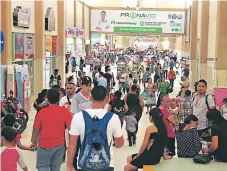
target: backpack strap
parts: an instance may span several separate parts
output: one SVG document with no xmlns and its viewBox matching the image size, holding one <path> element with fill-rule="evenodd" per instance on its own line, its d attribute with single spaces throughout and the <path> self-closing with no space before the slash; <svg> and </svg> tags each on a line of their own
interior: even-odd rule
<svg viewBox="0 0 227 171">
<path fill-rule="evenodd" d="M 94 122 L 93 118 L 89 115 L 89 113 L 84 110 L 82 112 L 84 118 L 85 126 L 85 136 L 90 130 L 88 129 L 92 126 L 97 126 L 93 124 Z"/>
<path fill-rule="evenodd" d="M 98 123 L 106 127 L 104 128 L 106 129 L 109 122 L 113 115 L 113 113 L 111 112 L 107 112 L 103 118 L 99 120 L 101 121 Z"/>
<path fill-rule="evenodd" d="M 207 106 L 208 111 L 210 111 L 210 108 L 208 102 L 208 96 L 210 95 L 206 95 L 205 100 L 205 102 Z"/>
</svg>

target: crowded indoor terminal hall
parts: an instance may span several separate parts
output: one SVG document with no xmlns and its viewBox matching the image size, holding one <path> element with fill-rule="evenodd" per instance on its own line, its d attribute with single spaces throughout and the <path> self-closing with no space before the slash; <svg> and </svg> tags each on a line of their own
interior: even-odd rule
<svg viewBox="0 0 227 171">
<path fill-rule="evenodd" d="M 0 90 L 1 124 L 0 171 L 183 171 L 227 171 L 227 28 L 227 0 L 221 0 L 42 0 L 0 0 L 1 23 L 0 28 Z"/>
</svg>

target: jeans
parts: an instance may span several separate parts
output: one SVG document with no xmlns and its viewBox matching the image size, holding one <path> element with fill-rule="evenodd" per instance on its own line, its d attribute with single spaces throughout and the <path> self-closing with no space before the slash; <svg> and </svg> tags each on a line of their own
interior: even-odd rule
<svg viewBox="0 0 227 171">
<path fill-rule="evenodd" d="M 38 170 L 39 171 L 60 171 L 61 166 L 63 158 L 65 151 L 65 145 L 63 145 L 53 148 L 46 149 L 38 147 L 37 150 L 37 160 L 36 167 Z"/>
<path fill-rule="evenodd" d="M 132 145 L 132 143 L 135 144 L 136 140 L 136 132 L 133 132 L 127 131 L 129 144 Z"/>
<path fill-rule="evenodd" d="M 175 138 L 171 138 L 169 137 L 167 138 L 167 142 L 166 146 L 169 152 L 170 154 L 171 152 L 171 156 L 175 156 Z"/>
<path fill-rule="evenodd" d="M 105 170 L 101 170 L 104 171 L 114 171 L 114 168 L 112 167 L 109 168 Z M 85 170 L 79 169 L 77 170 L 79 171 L 83 171 Z"/>
<path fill-rule="evenodd" d="M 174 79 L 168 81 L 170 81 L 170 85 L 173 89 L 174 85 Z"/>
</svg>

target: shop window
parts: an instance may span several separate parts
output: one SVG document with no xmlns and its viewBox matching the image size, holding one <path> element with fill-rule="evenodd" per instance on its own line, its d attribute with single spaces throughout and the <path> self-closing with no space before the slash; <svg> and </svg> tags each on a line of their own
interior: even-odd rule
<svg viewBox="0 0 227 171">
<path fill-rule="evenodd" d="M 28 66 L 29 78 L 30 82 L 31 80 L 31 95 L 35 94 L 34 93 L 34 60 L 30 60 L 26 61 L 16 61 L 12 62 L 13 64 L 22 65 L 26 64 Z"/>
</svg>

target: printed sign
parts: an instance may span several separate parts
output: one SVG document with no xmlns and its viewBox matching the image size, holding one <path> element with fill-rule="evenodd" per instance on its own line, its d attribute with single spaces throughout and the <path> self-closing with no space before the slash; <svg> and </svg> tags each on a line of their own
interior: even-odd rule
<svg viewBox="0 0 227 171">
<path fill-rule="evenodd" d="M 223 88 L 215 87 L 214 90 L 214 99 L 215 97 L 216 106 L 220 107 L 219 108 L 223 106 L 221 105 L 225 104 L 223 102 L 224 98 L 227 98 L 227 88 Z"/>
<path fill-rule="evenodd" d="M 2 31 L 0 33 L 0 52 L 2 52 L 4 48 L 4 35 Z"/>
<path fill-rule="evenodd" d="M 31 27 L 30 26 L 30 25 L 31 9 L 29 8 L 22 7 L 20 6 L 16 6 L 18 7 L 14 8 L 13 15 L 13 25 L 16 26 L 27 28 Z"/>
<path fill-rule="evenodd" d="M 45 30 L 51 31 L 55 31 L 56 20 L 55 17 L 53 9 L 54 8 L 48 7 L 45 18 Z"/>
<path fill-rule="evenodd" d="M 96 32 L 118 32 L 141 33 L 171 33 L 184 34 L 185 16 L 185 12 L 181 11 L 131 11 L 109 10 L 91 10 L 91 31 Z"/>
<path fill-rule="evenodd" d="M 52 36 L 52 56 L 56 56 L 57 54 L 57 36 Z"/>
<path fill-rule="evenodd" d="M 75 27 L 68 27 L 65 32 L 67 38 L 83 38 L 84 31 L 83 28 Z"/>
<path fill-rule="evenodd" d="M 14 39 L 15 37 L 15 60 L 24 60 L 24 34 L 20 33 L 16 33 L 13 35 L 15 35 Z"/>
<path fill-rule="evenodd" d="M 31 81 L 29 80 L 25 81 L 24 82 L 24 91 L 25 95 L 24 93 L 25 99 L 26 99 L 30 97 L 31 95 Z"/>
<path fill-rule="evenodd" d="M 46 52 L 48 52 L 52 53 L 52 36 L 46 36 Z"/>
<path fill-rule="evenodd" d="M 24 49 L 25 59 L 33 59 L 34 57 L 34 35 L 32 34 L 25 34 L 25 40 Z"/>
</svg>

